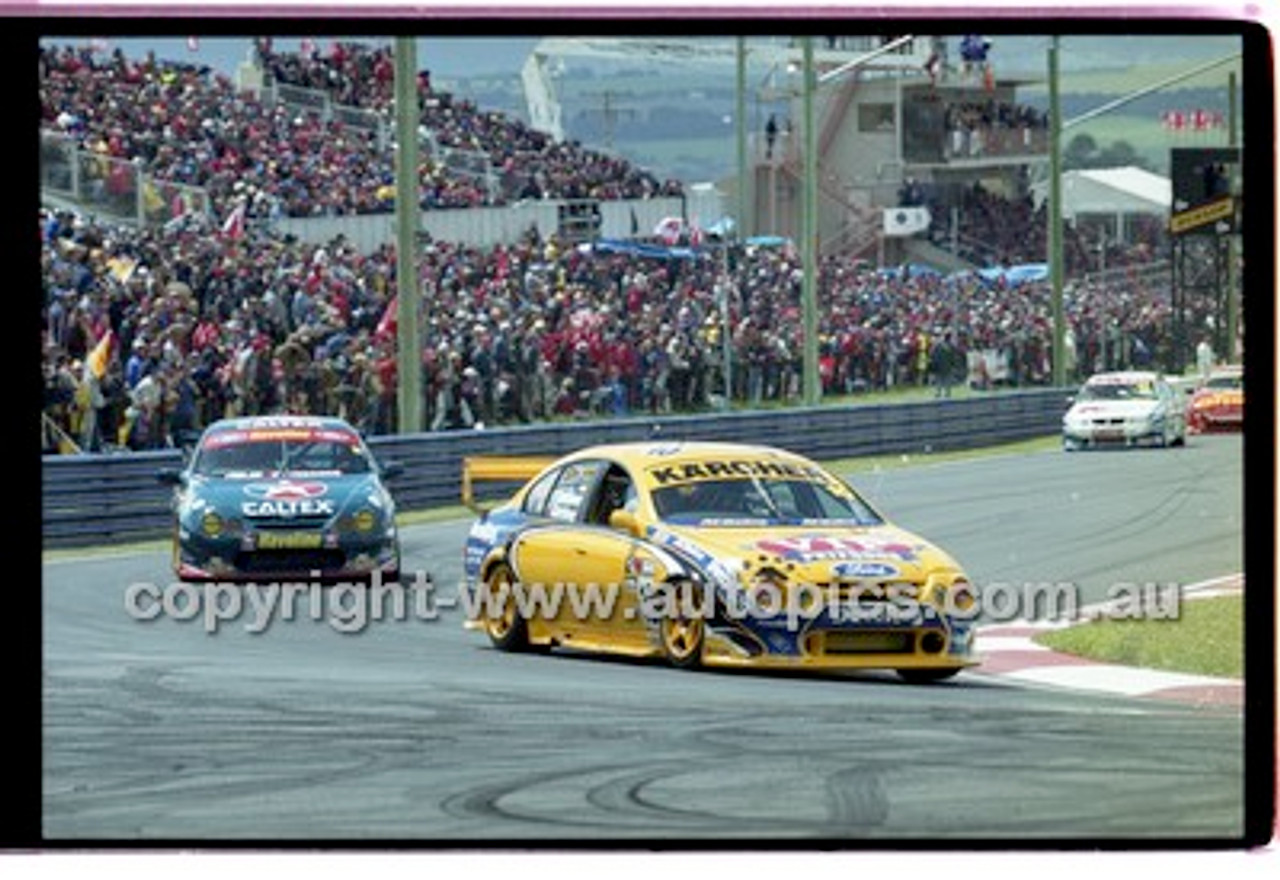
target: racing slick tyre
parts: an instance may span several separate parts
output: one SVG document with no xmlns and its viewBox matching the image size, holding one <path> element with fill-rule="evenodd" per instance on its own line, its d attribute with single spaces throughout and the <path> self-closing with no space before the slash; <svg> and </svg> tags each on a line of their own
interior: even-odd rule
<svg viewBox="0 0 1280 880">
<path fill-rule="evenodd" d="M 519 615 L 515 592 L 515 584 L 512 571 L 506 564 L 500 563 L 494 567 L 484 582 L 483 589 L 485 594 L 481 609 L 483 627 L 495 648 L 506 651 L 522 651 L 529 647 L 527 622 Z"/>
<path fill-rule="evenodd" d="M 660 627 L 661 642 L 664 655 L 671 664 L 682 669 L 696 669 L 701 665 L 705 634 L 705 618 L 686 602 L 693 597 L 693 585 L 687 582 L 674 585 L 675 606 L 662 616 Z"/>
<path fill-rule="evenodd" d="M 914 684 L 931 683 L 948 679 L 956 675 L 961 670 L 957 668 L 906 668 L 896 670 L 898 675 L 906 682 Z"/>
</svg>

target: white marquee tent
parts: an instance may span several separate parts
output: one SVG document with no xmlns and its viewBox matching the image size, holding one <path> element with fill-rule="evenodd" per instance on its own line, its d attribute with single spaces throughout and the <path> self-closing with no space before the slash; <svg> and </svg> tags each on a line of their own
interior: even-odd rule
<svg viewBox="0 0 1280 880">
<path fill-rule="evenodd" d="M 1122 218 L 1127 215 L 1140 214 L 1167 216 L 1170 210 L 1172 191 L 1170 179 L 1134 166 L 1121 168 L 1080 170 L 1064 173 L 1062 184 L 1062 216 L 1067 219 L 1073 219 L 1081 215 L 1111 215 L 1117 217 L 1117 228 L 1123 228 Z M 1048 179 L 1033 184 L 1031 189 L 1034 202 L 1037 207 L 1048 197 Z"/>
</svg>

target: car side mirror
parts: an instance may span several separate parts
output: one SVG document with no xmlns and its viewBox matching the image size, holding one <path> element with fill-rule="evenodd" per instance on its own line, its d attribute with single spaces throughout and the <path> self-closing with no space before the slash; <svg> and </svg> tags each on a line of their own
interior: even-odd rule
<svg viewBox="0 0 1280 880">
<path fill-rule="evenodd" d="M 155 475 L 158 482 L 164 485 L 177 486 L 181 486 L 185 484 L 185 478 L 181 470 L 173 468 L 162 468 L 157 471 Z"/>
<path fill-rule="evenodd" d="M 620 509 L 610 512 L 608 523 L 610 527 L 617 530 L 626 532 L 638 538 L 641 534 L 641 526 L 635 514 L 629 511 Z"/>
<path fill-rule="evenodd" d="M 405 470 L 404 465 L 397 462 L 385 463 L 380 468 L 380 475 L 382 479 L 389 480 L 401 475 Z"/>
<path fill-rule="evenodd" d="M 1067 407 L 1073 406 L 1075 404 L 1076 400 L 1075 396 L 1069 396 L 1065 398 Z"/>
</svg>

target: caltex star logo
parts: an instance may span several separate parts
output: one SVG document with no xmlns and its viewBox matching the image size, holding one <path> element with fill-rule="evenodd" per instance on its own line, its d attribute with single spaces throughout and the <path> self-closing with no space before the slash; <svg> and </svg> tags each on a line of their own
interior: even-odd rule
<svg viewBox="0 0 1280 880">
<path fill-rule="evenodd" d="M 244 489 L 245 493 L 252 497 L 268 500 L 303 500 L 317 497 L 326 493 L 327 487 L 324 483 L 296 481 L 285 479 L 272 483 L 255 483 L 247 485 Z"/>
</svg>

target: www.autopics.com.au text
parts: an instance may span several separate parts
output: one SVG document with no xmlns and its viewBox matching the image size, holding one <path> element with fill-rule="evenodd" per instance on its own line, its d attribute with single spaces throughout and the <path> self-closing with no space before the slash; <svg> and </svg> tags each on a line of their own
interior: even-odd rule
<svg viewBox="0 0 1280 880">
<path fill-rule="evenodd" d="M 1079 586 L 1066 582 L 994 583 L 957 590 L 941 589 L 924 594 L 913 584 L 818 585 L 761 583 L 734 590 L 717 590 L 711 586 L 648 584 L 539 584 L 505 583 L 474 590 L 462 583 L 453 595 L 443 594 L 425 571 L 387 584 L 376 571 L 368 582 L 323 583 L 318 578 L 305 582 L 238 583 L 173 582 L 165 586 L 140 581 L 127 586 L 124 596 L 124 611 L 136 621 L 201 621 L 208 634 L 244 618 L 243 629 L 250 634 L 263 633 L 278 621 L 326 621 L 337 633 L 361 633 L 372 623 L 391 621 L 434 621 L 458 609 L 470 620 L 499 617 L 509 604 L 521 618 L 656 620 L 666 617 L 784 618 L 794 632 L 823 615 L 834 624 L 904 624 L 930 614 L 994 623 L 1016 620 L 1070 622 L 1092 618 L 1175 620 L 1179 618 L 1183 591 L 1177 583 L 1118 583 L 1111 586 L 1102 605 L 1083 606 Z"/>
</svg>

